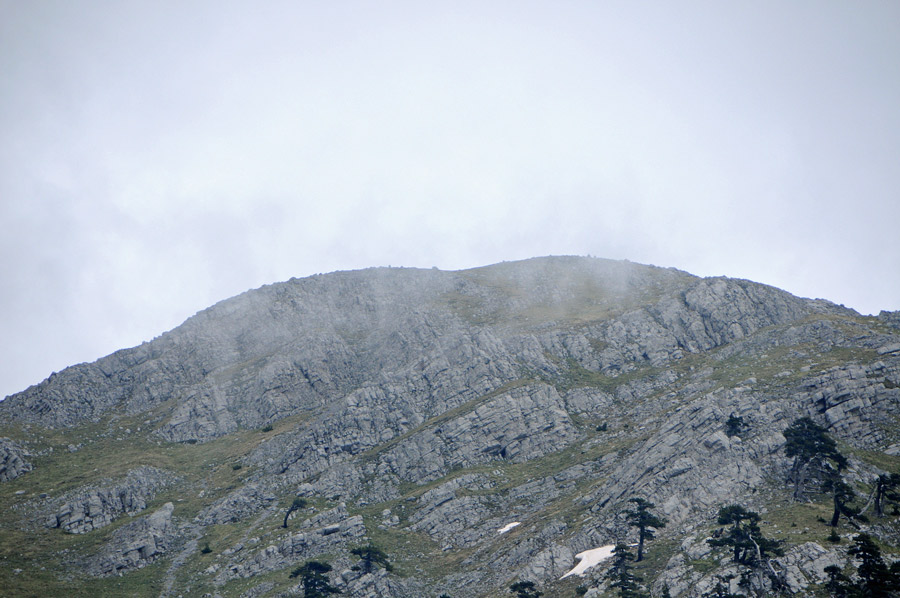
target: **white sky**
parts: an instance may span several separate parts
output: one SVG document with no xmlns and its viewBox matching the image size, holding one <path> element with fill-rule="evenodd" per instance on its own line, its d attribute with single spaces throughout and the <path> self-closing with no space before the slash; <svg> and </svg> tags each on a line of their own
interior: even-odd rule
<svg viewBox="0 0 900 598">
<path fill-rule="evenodd" d="M 824 297 L 866 313 L 900 308 L 900 2 L 889 1 L 515 2 L 244 2 L 0 0 L 0 396 L 24 389 L 63 367 L 151 339 L 204 307 L 258 285 L 315 273 L 380 265 L 462 268 L 547 254 L 586 254 L 680 268 L 701 275 L 729 275 L 772 284 L 802 296 Z"/>
</svg>

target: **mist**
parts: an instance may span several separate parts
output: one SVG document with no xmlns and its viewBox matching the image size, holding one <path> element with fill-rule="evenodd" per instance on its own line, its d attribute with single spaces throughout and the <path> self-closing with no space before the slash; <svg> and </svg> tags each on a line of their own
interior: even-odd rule
<svg viewBox="0 0 900 598">
<path fill-rule="evenodd" d="M 542 255 L 591 255 L 681 269 L 699 275 L 727 275 L 770 284 L 801 296 L 822 297 L 867 313 L 900 309 L 900 200 L 900 112 L 900 6 L 890 2 L 705 3 L 437 3 L 269 3 L 197 2 L 175 5 L 0 1 L 0 226 L 0 331 L 5 341 L 0 365 L 0 397 L 18 391 L 58 370 L 151 339 L 209 305 L 259 285 L 324 272 L 386 265 L 459 269 Z"/>
</svg>

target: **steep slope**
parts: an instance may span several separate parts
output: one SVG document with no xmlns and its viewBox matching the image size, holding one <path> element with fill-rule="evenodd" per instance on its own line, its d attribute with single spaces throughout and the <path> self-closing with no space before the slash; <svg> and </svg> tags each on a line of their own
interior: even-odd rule
<svg viewBox="0 0 900 598">
<path fill-rule="evenodd" d="M 465 271 L 377 269 L 329 274 L 267 286 L 221 302 L 147 344 L 67 369 L 0 403 L 0 494 L 3 504 L 0 583 L 21 595 L 57 594 L 162 595 L 277 596 L 296 586 L 290 571 L 311 558 L 332 562 L 332 580 L 350 596 L 496 596 L 517 579 L 533 580 L 551 596 L 568 596 L 582 583 L 592 597 L 610 591 L 598 565 L 582 578 L 558 579 L 574 566 L 574 554 L 634 536 L 621 515 L 631 496 L 650 498 L 669 521 L 640 567 L 653 594 L 700 596 L 729 568 L 706 542 L 720 506 L 737 502 L 764 513 L 764 530 L 785 540 L 788 552 L 779 562 L 791 591 L 811 596 L 823 582 L 826 563 L 847 563 L 846 546 L 823 541 L 830 530 L 815 520 L 830 515 L 824 495 L 809 504 L 790 503 L 783 431 L 796 417 L 811 416 L 835 438 L 850 457 L 849 479 L 862 494 L 880 473 L 899 471 L 900 333 L 897 313 L 868 318 L 825 301 L 800 299 L 765 285 L 725 278 L 703 279 L 675 270 L 586 258 L 556 257 L 501 264 Z M 395 563 L 395 572 L 354 570 L 350 549 L 370 542 L 379 545 Z M 896 517 L 870 524 L 888 551 L 898 542 Z M 740 436 L 725 434 L 728 417 L 741 417 L 748 427 Z M 297 496 L 306 501 L 282 524 Z"/>
</svg>

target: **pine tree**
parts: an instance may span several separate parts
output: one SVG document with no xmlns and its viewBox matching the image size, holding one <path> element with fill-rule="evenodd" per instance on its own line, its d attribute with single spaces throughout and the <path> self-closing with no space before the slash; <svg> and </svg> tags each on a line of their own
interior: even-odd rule
<svg viewBox="0 0 900 598">
<path fill-rule="evenodd" d="M 639 583 L 643 579 L 634 574 L 631 563 L 635 558 L 630 551 L 628 546 L 622 542 L 618 542 L 613 551 L 613 559 L 611 567 L 606 573 L 606 578 L 612 580 L 610 585 L 619 590 L 619 594 L 621 598 L 642 598 L 643 594 L 640 589 Z"/>
<path fill-rule="evenodd" d="M 729 527 L 718 532 L 716 537 L 706 540 L 713 547 L 727 547 L 731 549 L 733 562 L 747 567 L 749 571 L 741 581 L 757 592 L 765 592 L 764 581 L 765 577 L 769 578 L 773 584 L 778 585 L 782 580 L 776 575 L 769 562 L 772 557 L 782 555 L 781 542 L 763 536 L 758 524 L 760 519 L 758 514 L 739 505 L 729 505 L 720 509 L 718 516 L 718 523 Z"/>
<path fill-rule="evenodd" d="M 874 491 L 874 503 L 875 515 L 880 518 L 884 516 L 885 506 L 890 502 L 900 502 L 900 493 L 896 492 L 900 484 L 900 474 L 893 473 L 888 475 L 880 475 L 877 479 Z"/>
<path fill-rule="evenodd" d="M 630 525 L 639 529 L 639 538 L 636 562 L 643 560 L 644 546 L 645 540 L 652 539 L 656 536 L 652 530 L 664 527 L 667 522 L 665 518 L 658 517 L 649 511 L 655 508 L 654 504 L 642 498 L 632 498 L 628 501 L 635 504 L 635 510 L 627 512 L 627 520 Z"/>
<path fill-rule="evenodd" d="M 786 440 L 785 455 L 794 459 L 788 480 L 794 485 L 793 499 L 797 501 L 806 500 L 806 486 L 812 480 L 823 481 L 828 472 L 836 469 L 839 473 L 846 465 L 848 460 L 837 450 L 836 444 L 823 428 L 814 423 L 812 419 L 806 417 L 795 420 L 783 433 Z"/>
<path fill-rule="evenodd" d="M 849 578 L 843 574 L 841 567 L 834 565 L 830 565 L 824 568 L 824 572 L 828 575 L 828 580 L 825 587 L 833 598 L 848 598 L 852 589 Z"/>
<path fill-rule="evenodd" d="M 848 550 L 849 554 L 861 561 L 856 574 L 860 577 L 857 587 L 862 593 L 862 595 L 871 598 L 890 598 L 900 591 L 900 581 L 884 562 L 879 548 L 869 534 L 858 534 L 854 539 L 854 545 Z"/>
<path fill-rule="evenodd" d="M 741 434 L 749 427 L 740 416 L 736 416 L 732 413 L 726 422 L 725 428 L 725 432 L 728 437 L 741 437 Z"/>
<path fill-rule="evenodd" d="M 510 585 L 510 591 L 516 594 L 516 598 L 538 598 L 544 594 L 537 590 L 534 583 L 530 581 L 520 581 Z"/>
<path fill-rule="evenodd" d="M 359 566 L 364 573 L 371 573 L 376 565 L 380 566 L 389 572 L 394 570 L 388 559 L 387 555 L 379 548 L 372 544 L 352 549 L 350 553 L 360 558 Z"/>
<path fill-rule="evenodd" d="M 308 561 L 307 563 L 293 570 L 289 577 L 293 578 L 300 577 L 301 579 L 300 584 L 303 590 L 305 598 L 325 598 L 330 594 L 341 594 L 340 590 L 331 586 L 326 574 L 333 569 L 329 564 L 316 561 Z"/>
<path fill-rule="evenodd" d="M 841 515 L 851 518 L 858 516 L 858 510 L 851 508 L 848 504 L 854 499 L 855 494 L 851 486 L 845 483 L 838 472 L 835 471 L 830 473 L 823 484 L 823 491 L 832 495 L 833 505 L 834 508 L 832 518 L 829 525 L 833 528 L 837 526 Z"/>
<path fill-rule="evenodd" d="M 283 524 L 283 528 L 287 528 L 287 524 L 289 516 L 295 511 L 301 509 L 305 508 L 307 506 L 307 502 L 305 499 L 297 497 L 293 501 L 291 505 L 286 513 L 284 517 Z"/>
</svg>

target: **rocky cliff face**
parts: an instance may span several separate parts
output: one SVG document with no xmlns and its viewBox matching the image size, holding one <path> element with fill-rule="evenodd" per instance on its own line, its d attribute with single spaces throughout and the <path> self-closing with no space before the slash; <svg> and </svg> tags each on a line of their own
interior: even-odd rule
<svg viewBox="0 0 900 598">
<path fill-rule="evenodd" d="M 298 586 L 290 571 L 312 558 L 332 563 L 331 582 L 350 596 L 498 596 L 516 579 L 532 580 L 551 596 L 570 596 L 582 584 L 590 596 L 611 595 L 602 564 L 562 581 L 577 553 L 635 536 L 622 517 L 629 497 L 646 497 L 668 520 L 641 571 L 652 595 L 700 596 L 730 571 L 727 557 L 706 545 L 719 507 L 736 502 L 762 512 L 766 531 L 785 541 L 787 553 L 778 561 L 791 592 L 812 597 L 825 579 L 824 566 L 849 563 L 845 544 L 826 543 L 828 500 L 794 505 L 784 483 L 789 465 L 781 432 L 796 418 L 808 415 L 828 430 L 850 457 L 849 478 L 862 496 L 881 472 L 900 471 L 900 318 L 895 312 L 867 318 L 825 301 L 800 299 L 768 286 L 727 278 L 702 279 L 674 270 L 585 258 L 544 258 L 463 271 L 379 269 L 323 275 L 272 285 L 223 301 L 149 343 L 68 369 L 0 403 L 0 496 L 9 507 L 2 519 L 2 583 L 26 596 L 77 587 L 88 593 L 145 596 L 279 596 Z M 394 561 L 394 571 L 361 569 L 350 551 L 372 541 Z M 899 535 L 895 516 L 869 523 L 890 552 Z M 726 433 L 725 421 L 734 415 L 748 424 L 740 435 Z M 16 555 L 23 541 L 34 547 L 26 560 Z M 306 503 L 283 519 L 298 496 Z"/>
<path fill-rule="evenodd" d="M 19 445 L 7 438 L 0 438 L 0 482 L 8 481 L 18 477 L 31 470 L 32 468 L 31 464 L 26 460 L 24 451 Z"/>
</svg>

